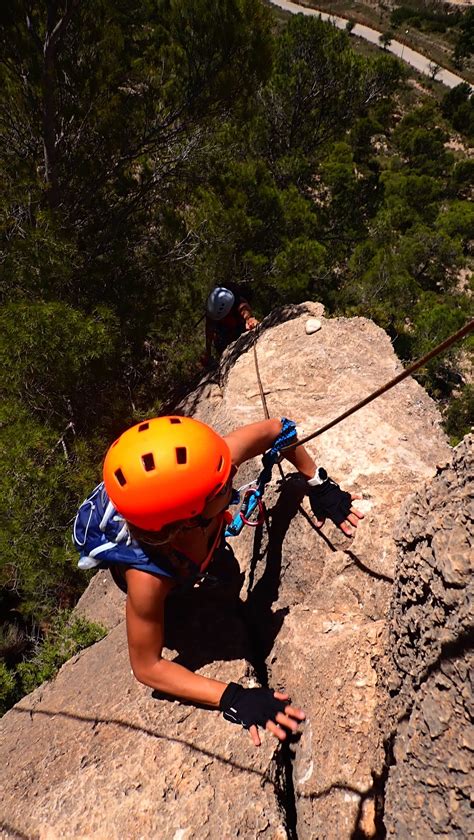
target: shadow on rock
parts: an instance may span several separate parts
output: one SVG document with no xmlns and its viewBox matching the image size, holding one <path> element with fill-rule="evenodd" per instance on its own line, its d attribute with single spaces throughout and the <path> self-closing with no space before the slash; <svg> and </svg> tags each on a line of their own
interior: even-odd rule
<svg viewBox="0 0 474 840">
<path fill-rule="evenodd" d="M 195 671 L 215 661 L 230 661 L 244 659 L 250 662 L 262 684 L 266 684 L 265 659 L 272 649 L 288 609 L 273 611 L 272 607 L 278 597 L 282 568 L 282 545 L 291 520 L 298 511 L 301 495 L 295 487 L 295 482 L 290 479 L 282 483 L 282 489 L 277 503 L 267 516 L 269 535 L 267 546 L 263 547 L 263 526 L 256 529 L 250 570 L 247 601 L 240 598 L 244 577 L 229 543 L 221 550 L 209 568 L 210 576 L 200 586 L 178 589 L 167 598 L 165 622 L 165 647 L 178 652 L 173 661 Z M 156 692 L 154 696 L 158 699 L 163 695 Z M 262 562 L 265 566 L 260 573 Z"/>
<path fill-rule="evenodd" d="M 280 493 L 276 505 L 267 513 L 268 545 L 262 550 L 263 528 L 257 529 L 254 542 L 254 548 L 250 570 L 247 602 L 243 605 L 245 620 L 252 638 L 253 657 L 252 662 L 261 683 L 265 685 L 267 681 L 265 662 L 273 647 L 288 612 L 288 608 L 273 610 L 273 605 L 278 599 L 282 570 L 282 551 L 283 543 L 291 521 L 297 513 L 304 493 L 299 480 L 290 476 L 280 484 Z M 258 575 L 258 567 L 266 555 L 266 562 L 262 574 Z"/>
<path fill-rule="evenodd" d="M 226 661 L 249 658 L 249 639 L 240 616 L 240 593 L 244 578 L 232 549 L 227 545 L 218 554 L 209 568 L 209 577 L 204 579 L 203 583 L 193 587 L 183 587 L 172 593 L 167 599 L 165 619 L 165 645 L 170 649 L 179 652 L 174 661 L 194 671 L 215 661 Z"/>
</svg>

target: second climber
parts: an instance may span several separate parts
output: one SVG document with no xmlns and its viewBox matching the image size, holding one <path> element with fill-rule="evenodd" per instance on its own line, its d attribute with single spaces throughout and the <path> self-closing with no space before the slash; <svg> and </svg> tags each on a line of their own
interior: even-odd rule
<svg viewBox="0 0 474 840">
<path fill-rule="evenodd" d="M 207 365 L 211 359 L 213 348 L 219 356 L 231 342 L 235 341 L 244 332 L 254 329 L 258 323 L 257 319 L 253 316 L 250 304 L 236 285 L 232 284 L 231 288 L 220 286 L 214 288 L 208 297 L 206 305 L 205 330 L 205 352 L 202 358 L 203 365 Z"/>
</svg>

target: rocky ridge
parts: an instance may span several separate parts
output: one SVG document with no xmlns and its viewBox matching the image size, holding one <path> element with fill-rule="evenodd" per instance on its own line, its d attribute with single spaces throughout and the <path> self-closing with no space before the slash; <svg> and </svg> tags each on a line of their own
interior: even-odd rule
<svg viewBox="0 0 474 840">
<path fill-rule="evenodd" d="M 388 833 L 401 840 L 417 836 L 425 838 L 437 837 L 468 838 L 472 832 L 472 810 L 474 767 L 474 703 L 473 699 L 474 661 L 472 646 L 474 635 L 474 583 L 472 573 L 474 550 L 474 463 L 473 436 L 468 436 L 455 449 L 451 460 L 438 470 L 436 477 L 405 504 L 396 532 L 399 554 L 389 622 L 388 656 L 382 674 L 383 683 L 389 688 L 390 696 L 386 703 L 385 728 L 393 733 L 390 745 L 393 766 L 389 770 L 385 804 L 385 823 Z"/>
<path fill-rule="evenodd" d="M 435 406 L 417 382 L 408 380 L 311 444 L 309 448 L 343 486 L 362 495 L 366 519 L 350 543 L 329 522 L 321 533 L 316 531 L 300 484 L 286 465 L 284 481 L 275 477 L 266 496 L 270 529 L 246 529 L 216 573 L 218 585 L 170 597 L 165 654 L 202 673 L 228 680 L 284 686 L 309 715 L 300 738 L 281 749 L 269 735 L 257 751 L 246 734 L 223 720 L 218 713 L 155 696 L 133 679 L 127 657 L 122 598 L 103 572 L 96 575 L 78 610 L 112 628 L 106 638 L 66 664 L 55 679 L 19 702 L 2 720 L 3 801 L 0 807 L 1 837 L 101 839 L 159 837 L 168 840 L 233 837 L 279 839 L 375 837 L 381 831 L 378 784 L 385 762 L 384 733 L 379 724 L 379 705 L 385 695 L 376 666 L 385 656 L 389 604 L 396 563 L 396 547 L 392 535 L 404 499 L 429 478 L 450 455 Z M 325 319 L 320 304 L 307 304 L 270 315 L 259 332 L 256 353 L 271 414 L 292 416 L 308 432 L 328 421 L 402 370 L 385 333 L 366 319 Z M 222 431 L 263 417 L 252 349 L 254 336 L 248 334 L 228 350 L 218 373 L 205 379 L 182 408 Z M 258 474 L 257 461 L 239 471 L 238 484 Z M 322 329 L 309 336 L 304 327 L 309 316 L 321 320 Z"/>
</svg>

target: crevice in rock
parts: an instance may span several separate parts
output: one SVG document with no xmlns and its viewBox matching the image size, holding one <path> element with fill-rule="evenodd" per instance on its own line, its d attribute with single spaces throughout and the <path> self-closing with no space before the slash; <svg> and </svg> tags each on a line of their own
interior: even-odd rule
<svg viewBox="0 0 474 840">
<path fill-rule="evenodd" d="M 382 770 L 380 774 L 372 771 L 373 784 L 367 795 L 361 798 L 356 827 L 351 835 L 351 840 L 372 840 L 385 840 L 387 832 L 384 820 L 386 786 L 389 779 L 391 769 L 396 763 L 394 755 L 394 748 L 398 730 L 394 730 L 391 734 L 384 742 L 385 759 Z M 374 833 L 367 834 L 363 827 L 363 816 L 364 804 L 369 797 L 374 803 Z"/>
<path fill-rule="evenodd" d="M 298 840 L 296 800 L 293 777 L 293 765 L 294 753 L 292 749 L 291 739 L 289 736 L 286 741 L 281 745 L 277 752 L 275 760 L 276 766 L 276 786 L 278 802 L 279 806 L 285 815 L 288 840 Z"/>
<path fill-rule="evenodd" d="M 296 800 L 293 777 L 293 766 L 294 754 L 293 745 L 299 736 L 287 736 L 286 741 L 276 748 L 274 759 L 274 776 L 275 792 L 279 808 L 284 815 L 286 831 L 288 840 L 298 840 Z M 265 687 L 269 687 L 269 676 L 266 661 L 266 652 L 268 648 L 268 628 L 262 627 L 262 617 L 258 615 L 251 598 L 242 607 L 242 618 L 247 632 L 249 643 L 249 649 L 248 658 L 259 684 Z"/>
<path fill-rule="evenodd" d="M 278 610 L 273 613 L 272 606 L 278 595 L 281 572 L 281 551 L 262 548 L 263 530 L 259 526 L 256 530 L 247 593 L 247 601 L 242 604 L 242 619 L 245 626 L 249 642 L 249 653 L 248 658 L 260 685 L 277 689 L 279 686 L 269 686 L 269 675 L 267 660 L 288 610 Z M 274 764 L 275 791 L 279 808 L 284 815 L 286 829 L 288 840 L 298 840 L 296 799 L 293 776 L 294 744 L 300 736 L 289 736 L 275 751 Z M 257 564 L 265 561 L 265 569 L 261 578 L 255 584 L 255 575 Z"/>
<path fill-rule="evenodd" d="M 376 832 L 375 836 L 376 840 L 384 840 L 387 833 L 384 819 L 386 786 L 389 779 L 391 769 L 396 763 L 394 752 L 395 744 L 397 736 L 397 730 L 394 730 L 388 738 L 384 742 L 385 759 L 381 774 L 372 773 L 374 781 L 373 790 L 375 806 L 375 828 Z"/>
</svg>

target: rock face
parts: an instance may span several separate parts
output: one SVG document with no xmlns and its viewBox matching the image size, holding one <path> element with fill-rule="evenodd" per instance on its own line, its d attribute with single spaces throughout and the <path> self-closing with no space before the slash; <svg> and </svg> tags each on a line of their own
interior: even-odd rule
<svg viewBox="0 0 474 840">
<path fill-rule="evenodd" d="M 470 726 L 474 711 L 472 688 L 474 673 L 473 637 L 474 589 L 472 566 L 474 543 L 474 468 L 473 439 L 470 435 L 455 449 L 452 460 L 442 469 L 428 486 L 411 498 L 403 510 L 396 533 L 400 551 L 390 618 L 390 642 L 386 677 L 392 696 L 387 709 L 386 727 L 394 730 L 393 752 L 395 764 L 390 770 L 386 794 L 385 821 L 388 831 L 399 840 L 416 836 L 426 838 L 467 838 L 472 832 L 471 802 L 474 765 L 474 731 Z"/>
<path fill-rule="evenodd" d="M 55 680 L 26 697 L 4 717 L 0 762 L 6 773 L 0 810 L 4 837 L 55 838 L 70 837 L 97 840 L 152 838 L 175 840 L 238 838 L 342 840 L 357 836 L 375 837 L 380 831 L 375 779 L 381 775 L 384 762 L 383 733 L 377 721 L 383 690 L 375 667 L 384 655 L 396 549 L 392 535 L 404 498 L 436 473 L 436 465 L 451 456 L 433 403 L 417 383 L 409 379 L 309 445 L 310 451 L 344 487 L 365 497 L 358 505 L 367 515 L 353 540 L 347 540 L 330 522 L 317 532 L 300 481 L 285 461 L 283 481 L 276 473 L 267 493 L 268 527 L 245 530 L 213 570 L 219 584 L 169 596 L 166 655 L 204 674 L 251 684 L 252 680 L 287 689 L 308 714 L 301 736 L 282 748 L 266 733 L 260 750 L 252 747 L 248 734 L 224 721 L 218 713 L 159 698 L 133 680 L 127 658 L 121 594 L 108 594 L 107 576 L 100 572 L 81 601 L 80 611 L 112 628 L 106 638 L 65 665 Z M 257 349 L 261 378 L 271 414 L 293 417 L 307 433 L 324 424 L 401 371 L 386 334 L 366 319 L 325 319 L 320 304 L 307 304 L 271 314 L 259 331 Z M 218 372 L 204 380 L 182 409 L 211 424 L 221 432 L 263 418 L 253 352 L 254 335 L 244 336 L 227 351 Z M 258 461 L 239 470 L 237 486 L 258 475 Z M 319 319 L 322 329 L 308 336 L 305 328 L 308 317 Z"/>
</svg>

